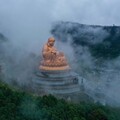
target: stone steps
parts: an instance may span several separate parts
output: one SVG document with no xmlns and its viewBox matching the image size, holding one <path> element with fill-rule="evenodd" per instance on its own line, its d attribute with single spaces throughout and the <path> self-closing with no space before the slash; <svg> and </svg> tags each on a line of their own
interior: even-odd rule
<svg viewBox="0 0 120 120">
<path fill-rule="evenodd" d="M 74 93 L 80 91 L 80 86 L 79 85 L 75 85 L 63 86 L 53 86 L 55 87 L 51 86 L 35 86 L 37 85 L 33 86 L 36 87 L 38 91 L 41 91 L 39 92 L 44 91 L 46 93 L 52 94 L 53 93 L 57 94 L 61 94 Z"/>
<path fill-rule="evenodd" d="M 52 85 L 56 84 L 60 84 L 71 83 L 77 83 L 78 81 L 79 80 L 75 77 L 70 77 L 62 78 L 64 77 L 60 78 L 40 78 L 36 77 L 35 79 L 36 83 L 41 84 L 54 84 Z"/>
<path fill-rule="evenodd" d="M 68 72 L 64 72 L 59 74 L 59 72 L 51 73 L 41 73 L 40 71 L 36 74 L 35 75 L 35 76 L 33 80 L 32 81 L 33 87 L 35 91 L 41 92 L 49 94 L 55 93 L 56 94 L 63 94 L 74 93 L 80 91 L 80 87 L 78 81 L 78 76 L 75 74 L 69 71 Z"/>
</svg>

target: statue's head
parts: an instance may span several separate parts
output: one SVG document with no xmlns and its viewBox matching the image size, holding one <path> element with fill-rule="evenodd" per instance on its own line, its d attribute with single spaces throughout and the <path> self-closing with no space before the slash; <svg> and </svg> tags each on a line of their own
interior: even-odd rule
<svg viewBox="0 0 120 120">
<path fill-rule="evenodd" d="M 48 38 L 48 42 L 49 46 L 54 46 L 55 40 L 53 37 L 49 37 L 51 38 Z"/>
</svg>

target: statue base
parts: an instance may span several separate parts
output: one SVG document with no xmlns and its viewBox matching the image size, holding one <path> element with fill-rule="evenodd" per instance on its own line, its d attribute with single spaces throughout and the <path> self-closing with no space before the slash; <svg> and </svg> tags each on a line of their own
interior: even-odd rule
<svg viewBox="0 0 120 120">
<path fill-rule="evenodd" d="M 75 73 L 70 69 L 68 70 L 62 70 L 54 71 L 38 70 L 36 71 L 34 76 L 32 80 L 32 92 L 36 94 L 41 96 L 46 95 L 52 94 L 58 98 L 62 98 L 66 100 L 71 101 L 78 103 L 81 101 L 86 101 L 84 102 L 93 101 L 93 99 L 88 95 L 84 92 L 84 89 L 81 83 L 83 79 L 77 74 Z"/>
<path fill-rule="evenodd" d="M 47 71 L 45 72 L 50 71 L 62 71 L 69 70 L 70 69 L 69 65 L 56 67 L 55 65 L 55 67 L 51 66 L 53 67 L 48 66 L 40 65 L 39 69 L 43 71 Z"/>
<path fill-rule="evenodd" d="M 34 92 L 40 94 L 40 95 L 55 94 L 62 94 L 60 95 L 66 94 L 75 93 L 80 91 L 80 87 L 78 81 L 79 83 L 78 76 L 78 75 L 71 70 L 69 69 L 67 70 L 61 70 L 55 71 L 43 70 L 39 70 L 35 72 L 35 76 L 32 82 L 33 82 L 33 88 Z"/>
</svg>

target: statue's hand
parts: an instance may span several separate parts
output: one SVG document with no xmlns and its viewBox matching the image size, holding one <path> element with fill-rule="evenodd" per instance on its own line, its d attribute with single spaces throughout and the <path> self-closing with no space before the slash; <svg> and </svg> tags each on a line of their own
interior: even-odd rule
<svg viewBox="0 0 120 120">
<path fill-rule="evenodd" d="M 51 51 L 52 54 L 56 54 L 58 52 L 54 51 Z"/>
</svg>

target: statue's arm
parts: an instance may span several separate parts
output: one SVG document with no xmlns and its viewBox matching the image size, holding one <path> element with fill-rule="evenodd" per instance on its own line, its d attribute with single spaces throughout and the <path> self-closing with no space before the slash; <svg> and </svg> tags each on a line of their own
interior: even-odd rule
<svg viewBox="0 0 120 120">
<path fill-rule="evenodd" d="M 43 55 L 47 54 L 48 52 L 47 46 L 45 44 L 42 50 Z"/>
</svg>

